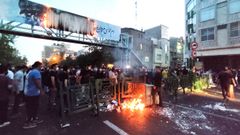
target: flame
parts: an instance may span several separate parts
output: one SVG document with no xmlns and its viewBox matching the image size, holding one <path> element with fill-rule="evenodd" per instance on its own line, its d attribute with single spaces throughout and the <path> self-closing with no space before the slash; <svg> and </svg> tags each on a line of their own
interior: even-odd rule
<svg viewBox="0 0 240 135">
<path fill-rule="evenodd" d="M 43 16 L 43 26 L 46 27 L 47 27 L 48 23 L 47 17 L 47 13 L 46 12 Z"/>
<path fill-rule="evenodd" d="M 49 11 L 51 11 L 50 6 L 46 6 L 46 8 L 47 8 L 45 12 L 42 16 L 42 23 L 43 27 L 48 27 L 49 23 L 48 18 L 49 20 Z"/>
<path fill-rule="evenodd" d="M 142 111 L 145 107 L 145 104 L 143 103 L 142 102 L 141 96 L 142 97 L 141 95 L 139 98 L 135 98 L 127 100 L 124 101 L 121 105 L 122 109 L 125 110 L 123 109 L 128 109 L 132 111 L 138 110 Z"/>
<path fill-rule="evenodd" d="M 228 93 L 230 98 L 234 99 L 235 98 L 234 89 L 233 85 L 230 85 L 229 89 L 229 93 Z"/>
</svg>

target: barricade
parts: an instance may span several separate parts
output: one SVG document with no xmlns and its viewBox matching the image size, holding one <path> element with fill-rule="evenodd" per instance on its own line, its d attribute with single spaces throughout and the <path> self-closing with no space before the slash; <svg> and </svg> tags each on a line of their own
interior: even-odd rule
<svg viewBox="0 0 240 135">
<path fill-rule="evenodd" d="M 61 81 L 60 83 L 59 98 L 60 100 L 61 116 L 64 120 L 66 116 L 78 113 L 89 110 L 92 110 L 93 115 L 97 116 L 99 114 L 98 99 L 99 94 L 98 91 L 95 91 L 94 93 L 95 85 L 95 80 L 90 80 L 88 84 L 74 85 L 66 87 L 67 88 L 63 87 L 63 83 Z"/>
</svg>

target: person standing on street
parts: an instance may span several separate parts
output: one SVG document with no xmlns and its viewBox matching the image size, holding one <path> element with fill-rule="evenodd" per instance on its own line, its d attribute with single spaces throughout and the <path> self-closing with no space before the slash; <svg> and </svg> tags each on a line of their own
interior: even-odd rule
<svg viewBox="0 0 240 135">
<path fill-rule="evenodd" d="M 25 93 L 26 110 L 27 118 L 25 123 L 23 127 L 25 129 L 33 128 L 37 126 L 37 124 L 44 122 L 37 117 L 37 116 L 39 105 L 40 92 L 44 93 L 43 89 L 42 91 L 41 80 L 41 75 L 40 71 L 42 64 L 43 63 L 36 61 L 32 66 L 33 69 L 28 73 L 27 78 L 28 83 L 27 86 L 27 90 L 26 88 L 24 95 Z"/>
<path fill-rule="evenodd" d="M 0 128 L 3 127 L 4 127 L 10 124 L 9 120 L 8 122 L 7 112 L 8 110 L 9 96 L 11 92 L 10 90 L 11 90 L 13 86 L 12 84 L 12 80 L 6 76 L 7 70 L 7 66 L 3 65 L 0 65 L 0 85 L 1 83 L 0 88 Z"/>
<path fill-rule="evenodd" d="M 14 100 L 14 104 L 12 112 L 12 116 L 17 116 L 20 103 L 23 102 L 23 93 L 25 86 L 25 80 L 24 82 L 25 76 L 24 78 L 25 74 L 26 70 L 27 70 L 27 66 L 23 65 L 22 66 L 18 66 L 17 69 L 17 71 L 14 76 L 14 81 L 16 86 L 16 90 L 14 94 L 15 94 L 14 97 L 15 95 Z"/>
<path fill-rule="evenodd" d="M 162 98 L 162 92 L 161 88 L 162 82 L 162 75 L 161 70 L 159 66 L 156 66 L 155 69 L 155 73 L 153 79 L 153 83 L 154 87 L 152 91 L 153 103 L 154 104 L 156 104 L 156 100 L 155 97 L 156 93 L 158 93 L 159 99 L 159 106 L 162 107 L 163 107 Z"/>
<path fill-rule="evenodd" d="M 240 65 L 237 71 L 237 79 L 238 89 L 240 89 Z"/>
<path fill-rule="evenodd" d="M 220 72 L 218 77 L 220 86 L 221 86 L 223 98 L 224 100 L 228 100 L 227 96 L 228 98 L 229 96 L 229 91 L 230 85 L 232 81 L 232 77 L 233 78 L 231 73 L 228 67 L 225 67 L 224 71 Z"/>
</svg>

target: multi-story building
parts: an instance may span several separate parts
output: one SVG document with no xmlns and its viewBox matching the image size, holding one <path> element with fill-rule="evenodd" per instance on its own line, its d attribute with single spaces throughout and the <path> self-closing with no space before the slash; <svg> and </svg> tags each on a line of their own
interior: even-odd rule
<svg viewBox="0 0 240 135">
<path fill-rule="evenodd" d="M 61 56 L 63 60 L 64 59 L 67 57 L 72 57 L 70 58 L 75 59 L 77 56 L 77 52 L 68 49 L 69 47 L 69 45 L 65 44 L 61 43 L 63 44 L 56 44 L 54 43 L 53 45 L 49 46 L 44 46 L 44 49 L 42 53 L 42 60 L 44 61 L 48 60 L 46 61 L 52 61 L 50 60 L 56 58 L 56 56 Z M 58 62 L 60 61 L 55 61 Z"/>
<path fill-rule="evenodd" d="M 174 68 L 177 67 L 182 66 L 184 64 L 183 61 L 183 52 L 184 54 L 183 50 L 184 52 L 183 47 L 184 43 L 182 38 L 170 37 L 170 41 L 169 39 L 170 45 L 170 67 Z"/>
<path fill-rule="evenodd" d="M 236 68 L 240 66 L 240 0 L 186 0 L 186 15 L 191 14 L 188 8 L 192 7 L 190 3 L 194 3 L 192 14 L 196 16 L 196 29 L 194 29 L 194 22 L 193 25 L 193 31 L 197 33 L 195 33 L 195 40 L 198 44 L 196 56 L 198 60 L 203 62 L 204 68 L 206 70 L 210 69 L 215 70 L 221 70 L 225 66 L 229 66 L 233 68 Z M 189 39 L 189 35 L 191 35 L 191 32 L 187 31 L 186 39 Z M 191 28 L 188 22 L 186 24 L 187 29 Z M 187 40 L 189 46 L 191 44 L 191 40 Z M 186 19 L 187 21 L 191 19 Z"/>
<path fill-rule="evenodd" d="M 189 67 L 192 67 L 192 65 L 191 51 L 190 47 L 192 42 L 196 41 L 196 25 L 197 21 L 196 8 L 197 0 L 185 0 L 185 18 L 186 32 L 185 45 L 183 51 L 184 49 L 184 59 L 183 57 L 184 65 L 185 65 Z"/>
<path fill-rule="evenodd" d="M 144 66 L 150 69 L 152 69 L 156 66 L 169 67 L 170 63 L 169 60 L 170 50 L 168 37 L 167 32 L 167 27 L 162 25 L 143 31 L 141 31 L 131 28 L 123 28 L 121 29 L 121 33 L 125 33 L 132 36 L 132 44 L 130 56 L 130 62 L 132 66 Z"/>
<path fill-rule="evenodd" d="M 161 25 L 145 30 L 145 36 L 146 38 L 151 40 L 153 44 L 152 43 L 153 47 L 153 67 L 158 66 L 165 67 L 169 67 L 170 65 L 170 48 L 168 32 L 168 27 L 163 25 Z"/>
<path fill-rule="evenodd" d="M 153 62 L 152 59 L 152 55 L 151 50 L 152 52 L 152 46 L 150 46 L 151 42 L 150 40 L 146 40 L 145 37 L 145 32 L 141 31 L 131 28 L 122 28 L 120 32 L 131 36 L 132 38 L 132 46 L 130 46 L 129 60 L 129 64 L 134 67 L 139 66 L 145 66 L 149 68 L 153 68 L 152 67 L 151 63 Z"/>
</svg>

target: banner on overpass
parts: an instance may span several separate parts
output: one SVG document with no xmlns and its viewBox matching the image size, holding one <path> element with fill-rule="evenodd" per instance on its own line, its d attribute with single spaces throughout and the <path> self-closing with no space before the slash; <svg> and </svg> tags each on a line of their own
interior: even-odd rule
<svg viewBox="0 0 240 135">
<path fill-rule="evenodd" d="M 75 33 L 90 35 L 95 37 L 100 38 L 103 40 L 108 40 L 119 41 L 121 30 L 121 28 L 117 26 L 86 17 L 72 13 L 61 10 L 43 5 L 27 0 L 0 0 L 1 10 L 0 15 L 0 19 L 17 22 L 24 23 L 36 26 L 40 26 L 44 27 L 67 31 Z"/>
</svg>

